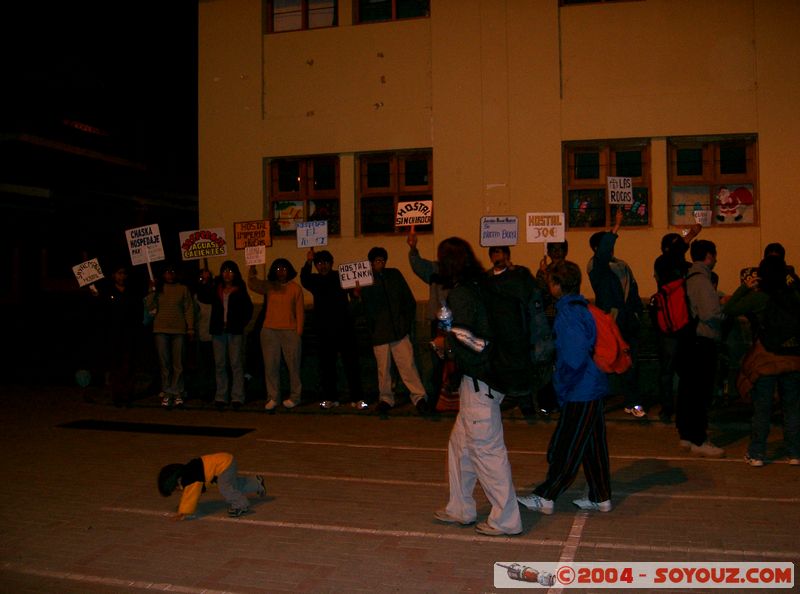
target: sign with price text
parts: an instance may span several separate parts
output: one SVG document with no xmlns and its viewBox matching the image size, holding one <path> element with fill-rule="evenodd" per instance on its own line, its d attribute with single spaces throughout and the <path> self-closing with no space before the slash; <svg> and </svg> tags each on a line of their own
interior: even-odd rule
<svg viewBox="0 0 800 594">
<path fill-rule="evenodd" d="M 528 243 L 563 242 L 565 235 L 565 217 L 563 212 L 545 212 L 541 213 L 526 213 L 526 237 Z"/>
</svg>

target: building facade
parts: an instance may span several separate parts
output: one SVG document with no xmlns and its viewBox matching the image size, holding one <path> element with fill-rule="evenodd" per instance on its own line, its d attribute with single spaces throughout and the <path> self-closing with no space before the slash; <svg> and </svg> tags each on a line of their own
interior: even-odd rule
<svg viewBox="0 0 800 594">
<path fill-rule="evenodd" d="M 514 262 L 536 268 L 544 250 L 541 244 L 526 242 L 526 213 L 565 212 L 571 259 L 584 266 L 590 255 L 588 240 L 591 233 L 610 226 L 616 206 L 607 205 L 608 177 L 630 177 L 633 200 L 622 207 L 625 217 L 616 254 L 630 263 L 646 296 L 655 288 L 651 270 L 663 235 L 703 218 L 708 225 L 701 236 L 718 244 L 720 289 L 729 293 L 738 285 L 740 268 L 757 265 L 767 242 L 783 242 L 790 264 L 800 253 L 792 188 L 800 185 L 792 144 L 800 129 L 795 107 L 800 104 L 800 4 L 793 0 L 644 0 L 570 3 L 553 0 L 353 0 L 218 0 L 199 3 L 199 201 L 201 226 L 233 228 L 233 222 L 272 218 L 274 239 L 266 258 L 285 257 L 300 265 L 306 256 L 295 241 L 293 222 L 315 218 L 329 220 L 329 249 L 339 263 L 364 259 L 374 244 L 388 248 L 389 264 L 404 271 L 419 301 L 426 297 L 425 287 L 409 271 L 404 231 L 392 228 L 393 209 L 399 200 L 433 200 L 433 225 L 418 229 L 422 256 L 434 258 L 438 241 L 456 234 L 478 246 L 481 216 L 518 216 L 520 242 L 511 250 Z M 244 264 L 244 252 L 234 254 Z"/>
</svg>

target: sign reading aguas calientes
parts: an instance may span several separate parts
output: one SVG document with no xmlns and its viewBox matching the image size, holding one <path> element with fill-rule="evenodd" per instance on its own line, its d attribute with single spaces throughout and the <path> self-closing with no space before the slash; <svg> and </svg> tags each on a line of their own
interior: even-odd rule
<svg viewBox="0 0 800 594">
<path fill-rule="evenodd" d="M 339 265 L 338 269 L 340 284 L 343 289 L 348 289 L 353 288 L 358 284 L 363 287 L 364 286 L 372 285 L 374 281 L 371 264 L 368 259 L 364 261 L 352 262 Z"/>
<path fill-rule="evenodd" d="M 422 200 L 411 202 L 398 202 L 395 220 L 395 227 L 418 225 L 429 225 L 432 221 L 432 200 Z"/>
<path fill-rule="evenodd" d="M 179 236 L 181 248 L 181 253 L 183 261 L 193 260 L 211 257 L 224 256 L 227 254 L 227 244 L 225 236 L 225 230 L 222 228 L 214 228 L 210 229 L 202 229 L 191 231 L 180 232 Z"/>
<path fill-rule="evenodd" d="M 257 221 L 234 222 L 234 249 L 238 250 L 242 250 L 248 247 L 261 246 L 272 246 L 269 220 L 255 220 Z"/>
<path fill-rule="evenodd" d="M 158 224 L 154 224 L 126 230 L 126 236 L 128 243 L 132 264 L 137 265 L 164 260 L 165 257 Z"/>
</svg>

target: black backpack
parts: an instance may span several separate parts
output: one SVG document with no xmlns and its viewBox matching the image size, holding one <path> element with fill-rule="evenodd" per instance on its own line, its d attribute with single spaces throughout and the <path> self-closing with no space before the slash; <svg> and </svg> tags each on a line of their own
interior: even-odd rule
<svg viewBox="0 0 800 594">
<path fill-rule="evenodd" d="M 795 290 L 784 290 L 769 297 L 768 304 L 762 320 L 759 337 L 764 348 L 771 353 L 782 355 L 800 355 L 800 298 Z"/>
</svg>

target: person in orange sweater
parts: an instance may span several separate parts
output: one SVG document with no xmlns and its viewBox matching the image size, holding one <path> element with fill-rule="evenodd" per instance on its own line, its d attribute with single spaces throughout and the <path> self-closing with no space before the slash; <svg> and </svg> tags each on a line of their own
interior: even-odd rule
<svg viewBox="0 0 800 594">
<path fill-rule="evenodd" d="M 200 497 L 210 485 L 217 484 L 219 491 L 229 505 L 228 514 L 232 517 L 238 517 L 249 511 L 249 503 L 245 493 L 255 493 L 264 498 L 266 493 L 263 476 L 258 475 L 252 476 L 238 476 L 236 460 L 232 454 L 223 452 L 196 457 L 185 464 L 168 464 L 161 469 L 158 476 L 158 489 L 162 496 L 169 497 L 176 489 L 182 492 L 177 514 L 172 519 L 182 520 L 194 514 Z"/>
<path fill-rule="evenodd" d="M 302 337 L 304 322 L 304 303 L 302 287 L 292 280 L 297 276 L 297 272 L 290 262 L 283 258 L 276 258 L 271 265 L 266 280 L 258 279 L 255 266 L 250 267 L 248 279 L 248 289 L 265 296 L 266 310 L 263 327 L 260 332 L 260 341 L 264 362 L 267 396 L 266 411 L 272 411 L 277 407 L 280 400 L 280 365 L 282 354 L 289 371 L 290 387 L 290 396 L 283 401 L 283 407 L 290 409 L 300 404 L 302 387 L 300 371 Z"/>
</svg>

